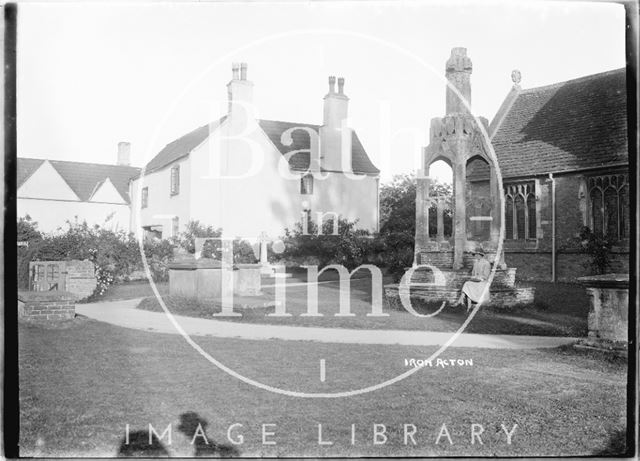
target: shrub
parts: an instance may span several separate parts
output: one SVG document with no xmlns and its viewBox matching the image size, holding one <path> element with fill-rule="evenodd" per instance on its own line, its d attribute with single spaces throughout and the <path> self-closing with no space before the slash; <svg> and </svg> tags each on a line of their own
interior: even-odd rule
<svg viewBox="0 0 640 461">
<path fill-rule="evenodd" d="M 19 282 L 21 287 L 28 288 L 28 261 L 38 261 L 90 260 L 94 264 L 97 286 L 94 295 L 104 294 L 110 285 L 126 279 L 134 271 L 142 268 L 142 261 L 138 242 L 133 235 L 120 230 L 115 231 L 95 226 L 90 226 L 85 222 L 80 223 L 67 221 L 67 228 L 63 233 L 52 235 L 43 235 L 37 231 L 37 225 L 28 216 L 17 220 L 18 239 L 29 239 L 29 247 L 21 250 L 19 258 Z M 143 246 L 154 280 L 161 281 L 168 278 L 167 264 L 173 258 L 173 247 L 171 243 L 166 241 L 145 242 Z"/>
<path fill-rule="evenodd" d="M 389 274 L 393 276 L 395 282 L 398 282 L 404 273 L 406 268 L 412 265 L 414 257 L 414 248 L 415 240 L 414 236 L 404 232 L 392 232 L 379 236 L 382 243 L 382 249 L 381 256 L 387 269 Z"/>
<path fill-rule="evenodd" d="M 17 248 L 17 267 L 18 289 L 29 289 L 29 262 L 35 259 L 41 240 L 42 242 L 43 236 L 37 228 L 37 222 L 33 221 L 29 215 L 18 219 L 17 226 L 17 242 L 26 242 L 28 246 L 21 246 Z"/>
<path fill-rule="evenodd" d="M 184 231 L 180 233 L 177 239 L 177 243 L 183 248 L 190 253 L 195 253 L 195 238 L 218 238 L 222 236 L 222 228 L 214 228 L 213 226 L 201 224 L 198 220 L 192 220 L 188 222 Z M 213 240 L 215 241 L 208 241 L 204 244 L 201 257 L 214 258 L 218 255 L 221 247 L 221 242 Z"/>
<path fill-rule="evenodd" d="M 184 231 L 180 233 L 176 241 L 185 250 L 190 253 L 195 253 L 195 238 L 212 238 L 216 239 L 222 237 L 222 229 L 200 223 L 197 219 L 188 222 Z M 257 261 L 253 248 L 249 242 L 237 238 L 234 242 L 234 252 L 233 259 L 234 263 L 256 263 Z M 220 259 L 220 253 L 222 245 L 220 240 L 209 240 L 204 243 L 200 257 L 216 259 Z"/>
<path fill-rule="evenodd" d="M 233 258 L 234 263 L 243 264 L 241 263 L 250 264 L 254 264 L 258 262 L 253 246 L 245 240 L 237 239 L 234 241 L 234 245 L 233 249 L 234 253 Z"/>
<path fill-rule="evenodd" d="M 580 245 L 583 252 L 590 256 L 590 260 L 585 266 L 594 274 L 604 274 L 611 266 L 611 251 L 614 241 L 606 236 L 602 236 L 594 234 L 589 227 L 584 226 L 581 230 L 579 234 Z"/>
<path fill-rule="evenodd" d="M 146 241 L 143 246 L 143 249 L 148 266 L 152 277 L 154 281 L 159 282 L 167 281 L 169 276 L 169 264 L 173 259 L 173 244 L 167 240 L 154 240 L 150 241 Z"/>
<path fill-rule="evenodd" d="M 322 233 L 318 235 L 318 225 L 309 220 L 307 232 L 304 234 L 302 223 L 298 222 L 293 230 L 286 229 L 284 239 L 285 251 L 280 255 L 280 259 L 290 260 L 317 257 L 321 267 L 332 264 L 340 264 L 351 270 L 368 261 L 368 255 L 371 245 L 371 236 L 368 231 L 356 228 L 357 221 L 350 221 L 343 219 L 338 219 L 337 235 L 333 234 L 334 220 L 330 219 L 323 222 Z"/>
</svg>

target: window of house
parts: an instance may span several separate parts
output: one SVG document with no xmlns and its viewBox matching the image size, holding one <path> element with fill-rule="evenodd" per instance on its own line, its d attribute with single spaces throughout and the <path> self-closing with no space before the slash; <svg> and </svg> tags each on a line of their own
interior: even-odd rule
<svg viewBox="0 0 640 461">
<path fill-rule="evenodd" d="M 144 187 L 142 190 L 141 195 L 141 208 L 147 208 L 148 206 L 148 187 Z"/>
<path fill-rule="evenodd" d="M 618 241 L 629 237 L 629 191 L 627 174 L 613 174 L 609 175 L 590 177 L 586 178 L 589 202 L 587 209 L 588 216 L 587 221 L 590 227 L 595 234 L 609 237 Z"/>
<path fill-rule="evenodd" d="M 314 179 L 312 174 L 307 174 L 301 178 L 301 186 L 300 193 L 303 195 L 309 195 L 313 194 L 313 188 L 314 184 L 313 181 Z"/>
<path fill-rule="evenodd" d="M 532 239 L 536 238 L 536 227 L 537 229 L 536 214 L 535 185 L 532 181 L 527 183 L 511 184 L 505 185 L 505 238 L 514 240 L 525 239 Z"/>
<path fill-rule="evenodd" d="M 170 191 L 171 195 L 175 195 L 179 194 L 180 188 L 180 168 L 179 166 L 175 166 L 171 168 L 171 184 Z"/>
<path fill-rule="evenodd" d="M 178 237 L 179 231 L 179 219 L 177 216 L 172 218 L 172 237 Z"/>
</svg>

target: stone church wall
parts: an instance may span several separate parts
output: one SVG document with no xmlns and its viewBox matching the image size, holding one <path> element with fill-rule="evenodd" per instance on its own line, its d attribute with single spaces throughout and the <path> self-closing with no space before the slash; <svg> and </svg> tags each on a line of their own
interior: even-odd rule
<svg viewBox="0 0 640 461">
<path fill-rule="evenodd" d="M 576 238 L 585 222 L 579 199 L 579 190 L 583 175 L 556 176 L 556 276 L 558 281 L 567 282 L 575 282 L 578 277 L 592 274 L 589 269 L 589 256 L 576 250 Z M 505 261 L 508 266 L 517 268 L 517 280 L 530 280 L 551 281 L 552 221 L 551 198 L 551 182 L 544 176 L 538 179 L 538 204 L 539 234 L 537 240 L 505 240 Z M 629 272 L 629 249 L 620 248 L 613 251 L 611 272 Z M 481 193 L 485 184 L 475 181 L 472 185 L 472 194 Z"/>
<path fill-rule="evenodd" d="M 551 281 L 551 252 L 545 251 L 506 251 L 505 256 L 505 261 L 508 266 L 517 268 L 516 280 L 528 280 Z M 590 256 L 576 252 L 561 252 L 557 253 L 556 271 L 557 281 L 564 282 L 575 282 L 578 277 L 591 275 L 588 265 Z M 629 273 L 629 252 L 619 251 L 613 254 L 610 272 Z"/>
</svg>

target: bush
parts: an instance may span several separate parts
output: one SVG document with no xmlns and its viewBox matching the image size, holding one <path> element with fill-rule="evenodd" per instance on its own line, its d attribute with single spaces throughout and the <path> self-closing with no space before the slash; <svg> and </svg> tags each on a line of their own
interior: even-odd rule
<svg viewBox="0 0 640 461">
<path fill-rule="evenodd" d="M 287 229 L 284 236 L 285 250 L 283 254 L 272 256 L 285 264 L 304 265 L 317 265 L 321 267 L 333 264 L 340 264 L 351 270 L 363 264 L 372 264 L 378 267 L 386 267 L 389 273 L 394 276 L 395 281 L 399 280 L 406 268 L 412 266 L 414 255 L 414 235 L 408 231 L 393 231 L 373 235 L 369 232 L 355 227 L 357 223 L 338 219 L 338 235 L 332 235 L 333 227 L 333 221 L 329 220 L 323 223 L 323 234 L 317 235 L 317 225 L 309 221 L 307 234 L 302 233 L 302 224 L 298 222 L 293 230 Z"/>
<path fill-rule="evenodd" d="M 67 221 L 67 228 L 64 233 L 53 235 L 42 235 L 37 229 L 37 223 L 32 222 L 28 216 L 17 220 L 18 241 L 29 241 L 29 247 L 20 250 L 18 263 L 19 277 L 19 287 L 28 288 L 28 266 L 30 261 L 90 260 L 95 266 L 97 285 L 94 295 L 104 294 L 110 285 L 127 279 L 129 274 L 142 268 L 142 260 L 138 242 L 133 235 L 122 231 L 114 231 L 97 226 L 90 226 L 85 222 L 81 223 Z M 154 280 L 161 281 L 168 279 L 167 265 L 173 256 L 173 245 L 167 241 L 145 242 L 143 246 Z"/>
<path fill-rule="evenodd" d="M 360 265 L 368 262 L 373 245 L 371 235 L 368 231 L 356 228 L 357 221 L 352 222 L 342 219 L 338 219 L 337 235 L 333 234 L 334 221 L 331 219 L 323 222 L 322 234 L 318 235 L 318 225 L 310 220 L 306 234 L 303 230 L 302 223 L 297 223 L 293 230 L 286 229 L 284 238 L 285 250 L 279 257 L 285 260 L 291 260 L 317 257 L 321 267 L 332 264 L 340 264 L 351 270 Z"/>
<path fill-rule="evenodd" d="M 177 239 L 177 243 L 184 249 L 191 254 L 195 253 L 195 238 L 218 238 L 222 236 L 222 228 L 214 228 L 213 226 L 201 224 L 198 220 L 192 220 L 188 222 L 184 231 L 180 233 Z M 219 253 L 221 246 L 220 241 L 211 240 L 205 243 L 203 247 L 201 257 L 210 258 L 215 258 Z"/>
<path fill-rule="evenodd" d="M 594 275 L 604 274 L 611 266 L 611 250 L 613 246 L 613 240 L 607 237 L 594 234 L 589 227 L 584 226 L 581 230 L 579 234 L 580 245 L 583 253 L 590 255 L 590 260 L 586 266 Z"/>
<path fill-rule="evenodd" d="M 143 246 L 143 249 L 145 256 L 152 278 L 156 282 L 163 282 L 168 280 L 169 276 L 168 264 L 173 260 L 173 244 L 167 240 L 153 240 L 151 241 L 146 241 Z"/>
<path fill-rule="evenodd" d="M 387 267 L 388 273 L 393 276 L 395 282 L 399 281 L 407 268 L 413 264 L 414 256 L 414 248 L 415 240 L 414 236 L 404 232 L 392 232 L 380 236 L 379 238 L 382 243 L 382 247 L 381 258 L 385 261 L 383 265 Z"/>
<path fill-rule="evenodd" d="M 222 229 L 211 226 L 202 224 L 197 220 L 188 221 L 184 232 L 180 233 L 176 241 L 181 247 L 191 254 L 195 254 L 195 238 L 212 238 L 216 239 L 222 237 Z M 234 263 L 256 263 L 257 261 L 253 248 L 249 242 L 237 238 L 234 242 L 234 252 L 233 259 Z M 204 243 L 200 257 L 204 258 L 221 259 L 220 253 L 222 245 L 220 240 L 209 240 Z"/>
<path fill-rule="evenodd" d="M 254 247 L 248 242 L 237 238 L 234 242 L 234 246 L 233 248 L 234 252 L 233 259 L 234 263 L 241 264 L 254 264 L 258 262 L 258 259 L 254 251 Z"/>
<path fill-rule="evenodd" d="M 28 246 L 21 246 L 17 248 L 17 267 L 18 289 L 29 289 L 29 262 L 35 259 L 40 243 L 43 238 L 42 234 L 37 228 L 37 222 L 32 221 L 31 216 L 27 215 L 18 219 L 17 226 L 17 242 L 26 242 Z"/>
</svg>

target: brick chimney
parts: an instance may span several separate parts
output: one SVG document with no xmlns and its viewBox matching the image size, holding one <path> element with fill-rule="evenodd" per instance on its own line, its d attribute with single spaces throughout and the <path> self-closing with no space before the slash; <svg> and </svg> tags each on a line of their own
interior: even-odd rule
<svg viewBox="0 0 640 461">
<path fill-rule="evenodd" d="M 131 146 L 130 142 L 118 142 L 118 148 L 117 165 L 126 166 L 130 166 L 131 158 L 130 159 L 131 150 Z"/>
<path fill-rule="evenodd" d="M 336 78 L 333 76 L 329 76 L 329 91 L 324 98 L 324 107 L 323 124 L 320 130 L 322 168 L 331 171 L 344 171 L 342 164 L 342 158 L 345 157 L 345 164 L 349 166 L 346 170 L 351 171 L 351 130 L 346 126 L 346 122 L 348 115 L 348 103 L 349 99 L 344 93 L 344 78 L 338 78 L 337 82 L 338 86 L 337 93 L 335 88 Z"/>
<path fill-rule="evenodd" d="M 465 106 L 461 97 L 471 106 L 471 91 L 470 78 L 472 71 L 472 63 L 469 57 L 467 57 L 467 48 L 459 47 L 451 49 L 451 55 L 446 64 L 446 77 L 450 85 L 454 86 L 461 94 L 460 98 L 447 84 L 446 95 L 446 114 L 463 113 L 468 113 L 469 111 Z"/>
<path fill-rule="evenodd" d="M 232 80 L 227 84 L 228 94 L 228 110 L 230 114 L 242 110 L 242 106 L 253 105 L 253 83 L 247 80 L 247 63 L 232 63 Z"/>
</svg>

